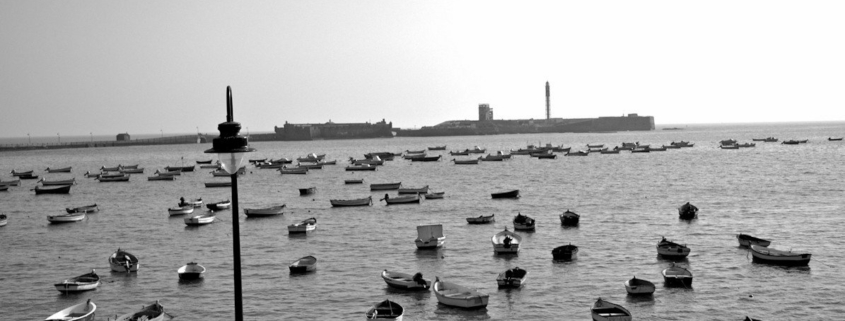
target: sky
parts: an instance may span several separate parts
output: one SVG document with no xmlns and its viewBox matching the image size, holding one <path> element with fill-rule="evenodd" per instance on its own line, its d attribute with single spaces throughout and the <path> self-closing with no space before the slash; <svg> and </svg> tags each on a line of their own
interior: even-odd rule
<svg viewBox="0 0 845 321">
<path fill-rule="evenodd" d="M 489 103 L 496 119 L 545 118 L 545 81 L 551 83 L 551 118 L 585 118 L 629 114 L 654 116 L 656 124 L 734 123 L 845 120 L 845 1 L 452 1 L 310 1 L 79 1 L 2 0 L 0 8 L 0 137 L 74 135 L 215 132 L 218 123 L 225 121 L 225 86 L 233 88 L 234 119 L 253 132 L 269 132 L 285 123 L 336 123 L 388 121 L 401 128 L 432 126 L 447 120 L 478 119 L 478 104 Z"/>
</svg>

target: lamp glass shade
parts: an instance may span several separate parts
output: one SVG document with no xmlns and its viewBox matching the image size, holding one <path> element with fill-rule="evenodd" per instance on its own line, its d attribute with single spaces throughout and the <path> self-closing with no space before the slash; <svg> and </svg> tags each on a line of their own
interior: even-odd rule
<svg viewBox="0 0 845 321">
<path fill-rule="evenodd" d="M 242 165 L 245 153 L 243 152 L 236 152 L 232 153 L 219 153 L 218 155 L 221 166 L 221 169 L 230 175 L 234 175 Z"/>
</svg>

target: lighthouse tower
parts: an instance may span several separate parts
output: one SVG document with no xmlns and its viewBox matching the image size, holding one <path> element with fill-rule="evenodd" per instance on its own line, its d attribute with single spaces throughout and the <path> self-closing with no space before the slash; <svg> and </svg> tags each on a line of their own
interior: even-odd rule
<svg viewBox="0 0 845 321">
<path fill-rule="evenodd" d="M 548 80 L 545 85 L 546 101 L 546 119 L 549 120 L 550 118 L 550 86 Z"/>
</svg>

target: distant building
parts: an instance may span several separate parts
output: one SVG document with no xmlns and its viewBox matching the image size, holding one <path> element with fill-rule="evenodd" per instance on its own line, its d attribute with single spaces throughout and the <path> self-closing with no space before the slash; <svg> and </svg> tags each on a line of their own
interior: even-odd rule
<svg viewBox="0 0 845 321">
<path fill-rule="evenodd" d="M 286 140 L 304 140 L 327 139 L 345 139 L 368 138 L 393 138 L 393 133 L 392 122 L 387 122 L 383 119 L 382 121 L 374 123 L 335 123 L 331 121 L 323 124 L 294 124 L 286 122 L 283 127 L 274 126 L 275 133 L 279 139 Z"/>
<path fill-rule="evenodd" d="M 489 107 L 489 104 L 479 104 L 478 110 L 479 112 L 479 121 L 489 121 L 493 120 L 493 109 Z"/>
<path fill-rule="evenodd" d="M 129 141 L 130 139 L 130 135 L 127 133 L 121 133 L 117 135 L 116 138 L 117 141 Z"/>
</svg>

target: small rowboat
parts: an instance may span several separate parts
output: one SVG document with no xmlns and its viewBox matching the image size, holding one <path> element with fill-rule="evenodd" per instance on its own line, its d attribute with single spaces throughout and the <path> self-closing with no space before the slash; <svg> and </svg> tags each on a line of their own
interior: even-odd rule
<svg viewBox="0 0 845 321">
<path fill-rule="evenodd" d="M 120 165 L 118 166 L 122 169 L 138 169 L 139 164 L 136 164 L 132 165 Z"/>
<path fill-rule="evenodd" d="M 117 317 L 114 321 L 164 321 L 166 316 L 163 306 L 157 301 L 151 305 L 141 308 L 141 310 L 122 315 Z"/>
<path fill-rule="evenodd" d="M 204 164 L 199 166 L 202 169 L 220 169 L 220 165 L 218 164 Z"/>
<path fill-rule="evenodd" d="M 316 164 L 310 164 L 300 163 L 298 164 L 297 164 L 296 168 L 305 168 L 310 170 L 313 169 L 322 169 L 323 164 L 314 163 Z"/>
<path fill-rule="evenodd" d="M 720 145 L 720 149 L 738 150 L 739 148 L 739 146 L 737 145 Z"/>
<path fill-rule="evenodd" d="M 809 264 L 812 255 L 809 253 L 795 253 L 791 251 L 782 251 L 756 245 L 752 245 L 750 246 L 752 257 L 752 262 L 786 266 L 806 266 Z"/>
<path fill-rule="evenodd" d="M 171 171 L 167 171 L 161 172 L 163 171 L 156 170 L 155 174 L 159 176 L 181 176 L 181 173 L 183 173 L 179 170 Z"/>
<path fill-rule="evenodd" d="M 21 182 L 20 178 L 16 178 L 16 179 L 8 181 L 4 181 L 0 180 L 0 185 L 11 186 L 20 186 L 20 182 Z"/>
<path fill-rule="evenodd" d="M 280 173 L 284 175 L 285 174 L 298 174 L 302 175 L 307 174 L 308 170 L 308 168 L 303 167 L 291 168 L 281 167 L 283 168 L 279 168 Z"/>
<path fill-rule="evenodd" d="M 100 277 L 96 274 L 93 268 L 91 272 L 69 279 L 65 280 L 61 283 L 54 284 L 55 288 L 59 291 L 64 293 L 75 292 L 79 292 L 83 291 L 92 290 L 96 288 L 100 285 Z"/>
<path fill-rule="evenodd" d="M 562 246 L 557 247 L 552 250 L 553 260 L 566 261 L 573 260 L 577 259 L 577 255 L 579 251 L 578 247 L 570 244 Z"/>
<path fill-rule="evenodd" d="M 316 192 L 316 187 L 309 187 L 305 188 L 300 188 L 299 191 L 300 195 L 303 196 L 312 194 Z"/>
<path fill-rule="evenodd" d="M 211 173 L 213 177 L 230 177 L 233 176 L 221 168 L 214 171 L 210 172 Z M 243 175 L 247 172 L 245 167 L 241 167 L 236 173 L 238 175 Z"/>
<path fill-rule="evenodd" d="M 280 169 L 284 167 L 285 167 L 285 163 L 263 163 L 255 165 L 260 169 Z"/>
<path fill-rule="evenodd" d="M 72 185 L 66 185 L 62 186 L 48 186 L 50 187 L 36 186 L 34 189 L 36 195 L 45 194 L 69 194 L 70 189 Z"/>
<path fill-rule="evenodd" d="M 513 219 L 514 230 L 526 230 L 533 231 L 535 228 L 536 221 L 532 218 L 526 215 L 521 215 L 521 213 L 517 213 L 519 214 Z"/>
<path fill-rule="evenodd" d="M 311 232 L 316 229 L 317 220 L 313 217 L 302 221 L 288 226 L 288 230 L 290 234 L 303 233 Z"/>
<path fill-rule="evenodd" d="M 9 186 L 7 185 L 0 185 L 0 191 L 8 191 Z"/>
<path fill-rule="evenodd" d="M 371 191 L 390 190 L 397 190 L 401 187 L 401 182 L 396 182 L 398 183 L 384 183 L 372 184 L 370 185 L 370 189 Z"/>
<path fill-rule="evenodd" d="M 664 278 L 664 282 L 666 286 L 670 286 L 691 287 L 693 282 L 693 276 L 691 272 L 683 267 L 677 266 L 673 263 L 671 266 L 663 270 L 662 274 Z"/>
<path fill-rule="evenodd" d="M 120 170 L 120 165 L 117 166 L 111 167 L 109 167 L 101 166 L 100 170 L 106 172 L 110 171 L 115 172 Z"/>
<path fill-rule="evenodd" d="M 474 165 L 479 164 L 479 163 L 481 159 L 480 157 L 476 159 L 464 160 L 459 160 L 455 159 L 451 160 L 456 164 L 454 165 Z"/>
<path fill-rule="evenodd" d="M 48 172 L 49 173 L 59 173 L 63 172 L 67 173 L 71 172 L 71 168 L 73 167 L 55 168 L 51 168 L 49 167 L 44 170 Z"/>
<path fill-rule="evenodd" d="M 325 161 L 321 160 L 316 163 L 318 165 L 336 165 L 337 163 L 337 161 L 335 160 L 329 161 Z"/>
<path fill-rule="evenodd" d="M 7 225 L 8 221 L 7 215 L 3 214 L 0 214 L 0 226 L 4 226 Z"/>
<path fill-rule="evenodd" d="M 591 308 L 591 312 L 592 320 L 597 321 L 632 321 L 632 314 L 625 308 L 620 305 L 605 301 L 600 298 L 598 299 Z"/>
<path fill-rule="evenodd" d="M 425 194 L 427 193 L 429 189 L 428 185 L 425 186 L 420 188 L 399 188 L 398 190 L 398 194 Z"/>
<path fill-rule="evenodd" d="M 114 177 L 110 177 L 100 176 L 99 178 L 95 178 L 101 182 L 128 182 L 130 178 L 130 175 L 126 174 L 121 174 L 121 176 Z"/>
<path fill-rule="evenodd" d="M 525 270 L 518 267 L 507 270 L 498 274 L 497 283 L 499 288 L 519 288 L 527 281 L 528 271 Z"/>
<path fill-rule="evenodd" d="M 194 212 L 194 208 L 191 204 L 186 206 L 174 208 L 168 208 L 168 212 L 170 216 L 180 215 L 191 214 Z"/>
<path fill-rule="evenodd" d="M 260 159 L 249 159 L 248 162 L 251 163 L 255 164 L 258 163 L 262 163 L 266 161 L 267 159 L 268 158 L 264 158 Z"/>
<path fill-rule="evenodd" d="M 543 153 L 545 154 L 540 154 L 536 156 L 532 156 L 540 159 L 556 159 L 558 155 L 549 153 Z"/>
<path fill-rule="evenodd" d="M 415 238 L 415 243 L 418 249 L 435 249 L 442 246 L 445 241 L 445 237 L 443 233 L 443 229 L 442 224 L 436 224 L 434 225 L 421 225 L 417 226 L 418 236 L 417 240 Z"/>
<path fill-rule="evenodd" d="M 97 307 L 89 298 L 86 302 L 71 306 L 52 315 L 46 318 L 45 321 L 87 321 L 94 320 L 95 311 Z"/>
<path fill-rule="evenodd" d="M 176 178 L 174 176 L 162 175 L 158 175 L 154 176 L 150 176 L 148 177 L 148 181 L 172 181 Z"/>
<path fill-rule="evenodd" d="M 199 164 L 211 164 L 212 162 L 212 160 L 201 160 L 203 161 L 197 160 L 196 163 Z"/>
<path fill-rule="evenodd" d="M 624 283 L 626 290 L 629 295 L 649 295 L 653 294 L 655 290 L 655 286 L 652 282 L 634 277 L 632 279 L 628 280 Z"/>
<path fill-rule="evenodd" d="M 580 219 L 580 215 L 575 213 L 568 210 L 567 210 L 562 214 L 560 216 L 560 220 L 562 225 L 567 226 L 577 226 L 579 223 Z"/>
<path fill-rule="evenodd" d="M 18 175 L 17 177 L 20 179 L 24 179 L 29 180 L 33 179 L 37 179 L 40 177 L 37 175 Z"/>
<path fill-rule="evenodd" d="M 71 213 L 94 213 L 99 211 L 98 205 L 96 204 L 91 204 L 93 205 L 89 205 L 73 208 L 66 208 L 66 212 L 70 214 Z"/>
<path fill-rule="evenodd" d="M 366 198 L 347 200 L 337 200 L 333 199 L 329 201 L 333 207 L 340 207 L 363 206 L 370 206 L 372 203 L 372 196 Z"/>
<path fill-rule="evenodd" d="M 206 204 L 206 206 L 209 210 L 213 211 L 217 211 L 230 208 L 231 207 L 231 203 L 230 199 L 225 201 L 221 201 L 219 202 Z"/>
<path fill-rule="evenodd" d="M 428 290 L 431 286 L 431 281 L 424 279 L 422 273 L 417 273 L 412 276 L 409 274 L 398 272 L 389 271 L 385 269 L 381 274 L 382 278 L 386 282 L 388 286 L 395 288 L 407 290 Z"/>
<path fill-rule="evenodd" d="M 121 173 L 130 174 L 134 174 L 143 173 L 145 169 L 143 168 L 122 168 L 118 171 Z"/>
<path fill-rule="evenodd" d="M 386 205 L 412 204 L 420 204 L 420 195 L 405 196 L 391 197 L 387 194 L 385 194 L 385 197 L 381 200 L 386 202 Z"/>
<path fill-rule="evenodd" d="M 32 176 L 33 174 L 33 170 L 25 171 L 19 171 L 13 170 L 9 172 L 14 176 L 18 177 L 21 176 Z"/>
<path fill-rule="evenodd" d="M 439 303 L 450 306 L 472 309 L 486 307 L 489 299 L 489 295 L 454 283 L 442 281 L 437 276 L 436 278 L 433 287 L 436 296 Z"/>
<path fill-rule="evenodd" d="M 688 256 L 691 250 L 687 247 L 685 245 L 681 245 L 677 243 L 666 240 L 664 236 L 661 241 L 658 242 L 657 249 L 658 254 L 663 257 L 669 259 L 682 259 Z"/>
<path fill-rule="evenodd" d="M 344 169 L 347 171 L 374 171 L 378 168 L 376 166 L 372 166 L 367 164 L 363 164 L 359 165 L 348 166 Z"/>
<path fill-rule="evenodd" d="M 86 213 L 82 212 L 80 213 L 69 213 L 57 215 L 51 215 L 47 217 L 48 221 L 55 224 L 61 223 L 65 223 L 78 222 L 84 220 L 86 217 Z"/>
<path fill-rule="evenodd" d="M 451 151 L 449 152 L 451 156 L 468 156 L 469 154 L 469 152 L 467 151 Z"/>
<path fill-rule="evenodd" d="M 180 267 L 177 271 L 179 279 L 182 280 L 194 280 L 203 278 L 205 271 L 206 273 L 206 268 L 194 262 L 190 262 L 184 266 Z"/>
<path fill-rule="evenodd" d="M 140 266 L 138 258 L 132 254 L 128 252 L 124 251 L 119 248 L 116 252 L 111 255 L 108 260 L 110 265 L 111 270 L 115 272 L 137 272 Z"/>
<path fill-rule="evenodd" d="M 771 241 L 754 237 L 750 235 L 742 234 L 741 233 L 736 236 L 740 247 L 750 247 L 751 245 L 755 245 L 763 247 L 767 247 L 770 245 Z"/>
<path fill-rule="evenodd" d="M 443 199 L 445 195 L 445 192 L 435 192 L 431 193 L 428 193 L 424 194 L 424 198 L 427 199 Z"/>
<path fill-rule="evenodd" d="M 521 236 L 510 231 L 505 227 L 504 231 L 498 233 L 494 235 L 491 239 L 492 244 L 494 249 L 494 254 L 518 254 L 522 237 Z"/>
<path fill-rule="evenodd" d="M 406 154 L 424 154 L 425 152 L 425 150 L 405 150 Z"/>
<path fill-rule="evenodd" d="M 413 162 L 433 162 L 438 161 L 440 160 L 442 156 L 440 155 L 436 156 L 432 156 L 414 157 L 409 159 Z"/>
<path fill-rule="evenodd" d="M 282 205 L 264 208 L 253 208 L 255 209 L 245 208 L 243 213 L 248 217 L 257 217 L 270 216 L 279 215 L 283 214 L 283 209 L 287 206 L 283 203 Z"/>
<path fill-rule="evenodd" d="M 467 222 L 470 224 L 485 224 L 493 222 L 495 222 L 495 219 L 494 214 L 492 214 L 488 216 L 481 215 L 477 217 L 472 217 L 466 218 Z"/>
<path fill-rule="evenodd" d="M 344 183 L 347 184 L 362 184 L 364 180 L 365 179 L 347 179 L 349 180 L 344 180 Z"/>
<path fill-rule="evenodd" d="M 317 259 L 313 256 L 307 256 L 299 259 L 293 262 L 289 267 L 290 273 L 304 273 L 316 271 L 317 267 Z"/>
<path fill-rule="evenodd" d="M 226 187 L 230 187 L 232 186 L 232 182 L 230 181 L 226 181 L 228 182 L 208 182 L 204 183 L 206 188 L 213 188 Z"/>
<path fill-rule="evenodd" d="M 395 320 L 399 321 L 403 320 L 404 308 L 397 303 L 389 300 L 385 300 L 381 302 L 376 304 L 369 308 L 366 314 L 367 319 L 388 320 Z"/>
<path fill-rule="evenodd" d="M 843 137 L 833 138 L 834 137 L 830 137 L 829 136 L 828 141 L 842 141 L 843 139 Z"/>
<path fill-rule="evenodd" d="M 589 156 L 589 152 L 587 151 L 573 151 L 575 152 L 570 151 L 563 155 L 566 156 Z M 647 153 L 647 150 L 646 151 Z"/>
<path fill-rule="evenodd" d="M 193 172 L 195 167 L 194 165 L 189 165 L 191 166 L 181 166 L 183 167 L 175 166 L 169 166 L 165 167 L 165 170 L 170 171 L 178 171 L 176 170 L 183 172 Z"/>
<path fill-rule="evenodd" d="M 511 191 L 492 193 L 491 195 L 493 199 L 506 198 L 518 198 L 520 197 L 519 190 L 511 190 Z"/>
<path fill-rule="evenodd" d="M 444 146 L 427 147 L 427 148 L 429 151 L 440 150 L 446 150 L 446 145 L 442 145 Z"/>
</svg>

